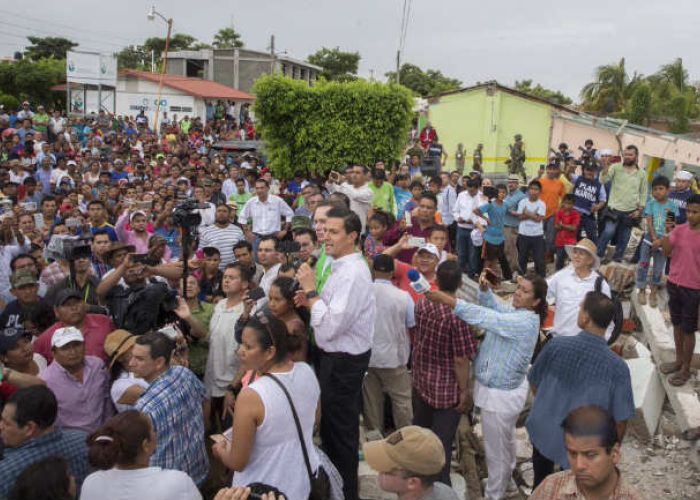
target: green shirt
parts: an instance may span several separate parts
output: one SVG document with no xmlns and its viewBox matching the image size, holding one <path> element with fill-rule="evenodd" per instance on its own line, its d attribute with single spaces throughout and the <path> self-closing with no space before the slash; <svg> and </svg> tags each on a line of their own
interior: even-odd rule
<svg viewBox="0 0 700 500">
<path fill-rule="evenodd" d="M 247 192 L 241 194 L 237 193 L 237 192 L 229 196 L 229 201 L 232 201 L 236 203 L 237 210 L 240 212 L 245 204 L 253 197 L 253 193 Z"/>
<path fill-rule="evenodd" d="M 189 120 L 182 120 L 180 123 L 180 128 L 183 133 L 188 134 L 189 131 L 193 123 Z"/>
<path fill-rule="evenodd" d="M 601 174 L 600 181 L 604 184 L 611 181 L 612 183 L 608 197 L 608 206 L 613 209 L 624 212 L 634 211 L 645 206 L 648 189 L 647 176 L 646 171 L 638 168 L 632 171 L 628 172 L 622 164 L 618 163 L 611 166 L 608 171 L 607 175 Z"/>
<path fill-rule="evenodd" d="M 396 216 L 397 210 L 394 194 L 393 186 L 387 182 L 383 182 L 381 186 L 377 187 L 373 182 L 369 182 L 369 186 L 373 193 L 373 199 L 372 203 L 373 207 L 381 210 L 386 213 L 390 213 Z"/>
<path fill-rule="evenodd" d="M 32 119 L 34 129 L 42 133 L 42 134 L 46 134 L 49 120 L 49 116 L 45 113 L 43 114 L 35 113 Z"/>
<path fill-rule="evenodd" d="M 204 375 L 208 353 L 208 341 L 204 338 L 199 339 L 193 339 L 189 347 L 189 368 L 201 379 Z M 192 316 L 200 322 L 208 330 L 210 321 L 214 311 L 214 304 L 199 301 L 200 308 L 192 312 Z"/>
</svg>

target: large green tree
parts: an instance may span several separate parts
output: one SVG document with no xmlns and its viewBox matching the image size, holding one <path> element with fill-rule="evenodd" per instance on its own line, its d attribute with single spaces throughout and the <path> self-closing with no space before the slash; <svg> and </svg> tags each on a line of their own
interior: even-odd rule
<svg viewBox="0 0 700 500">
<path fill-rule="evenodd" d="M 27 38 L 31 44 L 25 48 L 25 56 L 34 61 L 45 58 L 65 59 L 68 51 L 78 46 L 78 44 L 68 39 L 61 37 L 44 37 L 28 36 Z"/>
<path fill-rule="evenodd" d="M 221 28 L 215 35 L 212 44 L 216 49 L 223 49 L 240 48 L 244 46 L 241 36 L 233 27 Z"/>
<path fill-rule="evenodd" d="M 357 52 L 351 52 L 341 51 L 339 47 L 331 48 L 324 47 L 308 57 L 308 61 L 312 64 L 322 67 L 323 69 L 321 76 L 331 81 L 346 81 L 356 79 L 361 55 Z"/>
<path fill-rule="evenodd" d="M 641 80 L 641 76 L 635 73 L 632 77 L 628 76 L 624 57 L 616 64 L 601 65 L 596 69 L 594 81 L 585 85 L 581 92 L 581 96 L 583 100 L 583 107 L 588 111 L 603 113 L 615 113 L 623 111 L 626 103 Z"/>
<path fill-rule="evenodd" d="M 361 80 L 349 82 L 330 82 L 322 80 L 312 87 L 301 81 L 291 79 L 276 74 L 260 77 L 254 84 L 256 125 L 265 143 L 271 167 L 276 176 L 289 178 L 295 170 L 300 169 L 323 174 L 348 164 L 357 163 L 366 165 L 373 164 L 377 158 L 398 158 L 405 143 L 412 116 L 412 95 L 406 88 L 392 84 L 372 83 Z"/>
<path fill-rule="evenodd" d="M 404 63 L 399 70 L 399 83 L 408 88 L 418 95 L 424 97 L 430 96 L 459 89 L 462 85 L 461 80 L 450 78 L 445 76 L 438 70 L 429 69 L 424 71 L 418 66 L 408 63 Z M 390 82 L 396 82 L 396 72 L 385 73 Z"/>
<path fill-rule="evenodd" d="M 0 63 L 0 94 L 15 96 L 19 101 L 28 100 L 33 103 L 40 103 L 47 106 L 64 105 L 65 94 L 49 90 L 51 86 L 65 82 L 66 78 L 66 61 L 49 58 L 45 58 L 37 61 L 26 59 L 12 63 L 8 62 Z"/>
<path fill-rule="evenodd" d="M 140 70 L 150 69 L 151 53 L 144 48 L 144 46 L 129 46 L 131 47 L 126 47 L 116 54 L 119 69 L 142 69 Z"/>
<path fill-rule="evenodd" d="M 561 105 L 570 105 L 573 101 L 561 92 L 548 89 L 539 84 L 533 85 L 533 79 L 528 79 L 515 82 L 515 89 L 521 92 Z"/>
</svg>

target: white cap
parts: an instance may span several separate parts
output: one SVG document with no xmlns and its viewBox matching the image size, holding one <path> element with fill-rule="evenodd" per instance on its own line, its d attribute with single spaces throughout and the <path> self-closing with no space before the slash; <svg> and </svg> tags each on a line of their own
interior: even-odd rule
<svg viewBox="0 0 700 500">
<path fill-rule="evenodd" d="M 68 166 L 77 166 L 77 163 L 73 160 L 69 160 L 67 163 Z"/>
<path fill-rule="evenodd" d="M 135 210 L 137 211 L 132 212 L 129 217 L 129 221 L 132 222 L 135 217 L 140 215 L 146 217 L 147 219 L 147 215 L 144 211 L 140 210 Z"/>
<path fill-rule="evenodd" d="M 690 172 L 685 170 L 681 170 L 676 172 L 674 177 L 676 180 L 687 181 L 692 181 L 694 175 Z"/>
<path fill-rule="evenodd" d="M 421 246 L 418 250 L 418 252 L 425 251 L 430 253 L 435 256 L 439 259 L 440 257 L 440 253 L 436 246 L 435 245 L 430 243 L 426 243 L 425 245 Z"/>
<path fill-rule="evenodd" d="M 602 157 L 603 156 L 613 156 L 612 150 L 608 149 L 603 149 L 599 151 L 599 155 Z"/>
<path fill-rule="evenodd" d="M 51 341 L 51 346 L 60 348 L 71 342 L 77 341 L 78 342 L 84 342 L 84 338 L 81 332 L 77 328 L 73 327 L 64 327 L 56 330 L 53 335 Z"/>
</svg>

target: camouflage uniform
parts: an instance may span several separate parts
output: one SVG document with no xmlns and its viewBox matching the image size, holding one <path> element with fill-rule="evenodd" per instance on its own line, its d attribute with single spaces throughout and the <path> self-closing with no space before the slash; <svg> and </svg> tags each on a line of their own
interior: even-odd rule
<svg viewBox="0 0 700 500">
<path fill-rule="evenodd" d="M 483 154 L 482 152 L 483 148 L 483 144 L 478 144 L 476 149 L 474 150 L 473 157 L 473 161 L 472 170 L 474 171 L 483 172 L 483 166 L 482 168 L 483 158 Z"/>
<path fill-rule="evenodd" d="M 526 155 L 521 134 L 517 134 L 514 136 L 515 142 L 513 145 L 509 145 L 510 151 L 510 159 L 505 162 L 509 167 L 509 174 L 513 174 L 520 175 L 525 183 L 527 180 L 524 165 L 526 159 Z"/>
</svg>

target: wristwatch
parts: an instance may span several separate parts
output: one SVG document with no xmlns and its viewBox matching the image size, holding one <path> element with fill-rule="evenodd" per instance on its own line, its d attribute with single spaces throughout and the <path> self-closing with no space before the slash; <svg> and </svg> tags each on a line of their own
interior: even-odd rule
<svg viewBox="0 0 700 500">
<path fill-rule="evenodd" d="M 307 300 L 310 300 L 319 296 L 318 292 L 314 290 L 310 291 L 305 293 Z"/>
</svg>

